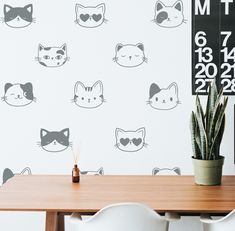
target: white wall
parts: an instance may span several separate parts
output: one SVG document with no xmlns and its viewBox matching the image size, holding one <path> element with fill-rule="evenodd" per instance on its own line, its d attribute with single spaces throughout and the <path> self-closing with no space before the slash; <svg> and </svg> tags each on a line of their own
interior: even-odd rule
<svg viewBox="0 0 235 231">
<path fill-rule="evenodd" d="M 96 170 L 103 166 L 105 174 L 151 174 L 153 167 L 165 168 L 180 167 L 183 174 L 192 174 L 190 134 L 189 127 L 189 118 L 191 111 L 194 107 L 194 98 L 191 93 L 191 2 L 184 0 L 184 16 L 187 21 L 178 27 L 174 28 L 163 28 L 152 22 L 154 15 L 155 0 L 133 0 L 105 1 L 107 22 L 96 28 L 84 28 L 74 23 L 75 17 L 75 3 L 86 5 L 98 5 L 104 1 L 88 0 L 74 1 L 59 0 L 41 1 L 9 0 L 0 2 L 0 10 L 5 3 L 14 6 L 22 6 L 33 3 L 33 16 L 37 21 L 24 28 L 11 28 L 4 23 L 0 24 L 1 30 L 0 47 L 1 53 L 0 57 L 1 69 L 0 94 L 4 97 L 4 87 L 7 82 L 14 84 L 32 82 L 37 101 L 23 107 L 11 107 L 4 101 L 0 102 L 1 119 L 0 124 L 1 149 L 0 166 L 1 171 L 8 167 L 15 173 L 21 172 L 24 167 L 29 166 L 34 174 L 70 174 L 73 162 L 71 149 L 56 153 L 47 152 L 37 145 L 40 140 L 40 129 L 44 128 L 50 131 L 59 131 L 65 128 L 70 128 L 70 139 L 76 152 L 79 146 L 80 156 L 79 165 L 82 170 Z M 93 85 L 97 80 L 101 80 L 104 86 L 104 95 L 106 102 L 98 108 L 92 109 L 84 109 L 70 102 L 73 96 L 75 82 L 80 81 L 89 86 Z M 165 88 L 173 82 L 178 83 L 180 104 L 172 110 L 164 111 L 154 109 L 147 105 L 150 84 L 157 83 L 161 88 Z M 137 67 L 129 68 L 122 67 L 111 60 L 115 55 L 115 47 L 117 43 L 130 44 L 143 43 L 148 61 Z M 145 140 L 148 146 L 136 152 L 123 152 L 115 147 L 115 129 L 134 130 L 143 127 L 147 130 Z M 1 226 L 8 230 L 42 230 L 44 226 L 42 222 L 44 216 L 37 214 L 17 214 L 1 213 Z M 35 60 L 39 43 L 45 46 L 60 46 L 66 42 L 70 60 L 60 67 L 52 68 L 42 66 Z M 227 111 L 227 125 L 221 151 L 226 157 L 224 169 L 224 174 L 233 174 L 233 99 L 231 96 Z M 180 230 L 199 230 L 199 223 L 184 217 L 183 222 L 174 225 Z M 165 5 L 173 5 L 175 0 L 164 0 Z M 10 221 L 17 218 L 17 222 Z M 3 18 L 2 9 L 0 14 Z"/>
</svg>

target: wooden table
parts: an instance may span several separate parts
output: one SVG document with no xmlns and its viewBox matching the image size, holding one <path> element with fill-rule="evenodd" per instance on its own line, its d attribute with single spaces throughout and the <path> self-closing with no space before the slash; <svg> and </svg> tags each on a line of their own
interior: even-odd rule
<svg viewBox="0 0 235 231">
<path fill-rule="evenodd" d="M 80 184 L 71 184 L 71 176 L 37 176 L 16 176 L 9 180 L 0 190 L 0 211 L 46 211 L 46 231 L 64 231 L 64 214 L 74 212 L 80 212 L 81 214 L 94 213 L 106 206 L 112 203 L 125 202 L 139 202 L 147 205 L 160 213 L 168 211 L 175 212 L 182 214 L 198 214 L 203 212 L 212 213 L 227 213 L 235 208 L 235 176 L 224 176 L 222 186 L 199 186 L 194 184 L 194 178 L 191 176 L 82 176 Z"/>
</svg>

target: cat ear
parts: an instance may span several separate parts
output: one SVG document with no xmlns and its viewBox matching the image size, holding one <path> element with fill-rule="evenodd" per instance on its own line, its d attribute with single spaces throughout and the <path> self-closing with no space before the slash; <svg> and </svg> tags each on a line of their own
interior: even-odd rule
<svg viewBox="0 0 235 231">
<path fill-rule="evenodd" d="M 33 91 L 33 87 L 32 83 L 28 82 L 27 83 L 23 85 L 25 90 L 26 88 L 28 92 L 32 92 Z"/>
<path fill-rule="evenodd" d="M 70 134 L 69 128 L 68 128 L 61 130 L 61 134 L 62 132 L 68 139 Z"/>
<path fill-rule="evenodd" d="M 13 7 L 9 6 L 11 5 L 6 5 L 5 3 L 4 8 L 4 14 L 8 13 Z"/>
<path fill-rule="evenodd" d="M 74 89 L 74 94 L 77 95 L 77 93 L 85 90 L 85 87 L 83 83 L 79 81 L 77 82 L 76 83 Z"/>
<path fill-rule="evenodd" d="M 99 175 L 104 175 L 104 171 L 102 166 L 98 171 L 97 171 Z"/>
<path fill-rule="evenodd" d="M 80 4 L 76 4 L 75 9 L 76 15 L 78 13 L 79 9 L 83 9 L 87 7 L 84 7 L 84 6 Z"/>
<path fill-rule="evenodd" d="M 44 47 L 40 44 L 39 43 L 38 50 L 40 51 L 44 49 Z"/>
<path fill-rule="evenodd" d="M 10 83 L 6 83 L 4 88 L 5 92 L 6 93 L 9 88 L 13 86 L 14 85 Z"/>
<path fill-rule="evenodd" d="M 152 175 L 155 176 L 153 175 L 157 175 L 160 170 L 158 167 L 155 167 L 152 171 Z"/>
<path fill-rule="evenodd" d="M 116 138 L 118 138 L 120 133 L 123 134 L 125 133 L 125 131 L 119 128 L 116 128 L 115 133 Z"/>
<path fill-rule="evenodd" d="M 172 7 L 176 9 L 181 12 L 183 11 L 183 4 L 181 0 L 177 0 L 179 1 L 176 1 Z"/>
<path fill-rule="evenodd" d="M 159 11 L 165 7 L 164 3 L 160 1 L 159 1 L 157 2 L 156 2 L 155 6 L 155 10 L 156 12 Z"/>
<path fill-rule="evenodd" d="M 97 4 L 96 9 L 100 9 L 99 10 L 101 9 L 103 14 L 105 13 L 106 8 L 104 3 L 98 5 Z"/>
<path fill-rule="evenodd" d="M 144 127 L 142 128 L 141 128 L 137 130 L 136 129 L 136 133 L 141 133 L 141 135 L 144 139 L 146 132 L 146 131 Z"/>
<path fill-rule="evenodd" d="M 116 45 L 116 52 L 117 52 L 122 48 L 123 48 L 124 45 L 120 43 Z"/>
<path fill-rule="evenodd" d="M 174 82 L 170 84 L 167 89 L 173 91 L 175 95 L 178 95 L 178 85 Z"/>
<path fill-rule="evenodd" d="M 65 44 L 67 43 L 63 44 L 60 48 L 65 51 L 67 50 L 67 45 Z"/>
<path fill-rule="evenodd" d="M 28 12 L 32 14 L 33 12 L 33 5 L 31 4 L 29 4 L 24 7 Z"/>
<path fill-rule="evenodd" d="M 181 175 L 181 171 L 179 167 L 176 167 L 171 170 L 174 171 L 177 175 Z"/>
<path fill-rule="evenodd" d="M 50 132 L 44 129 L 41 129 L 40 132 L 40 137 L 42 138 Z"/>
<path fill-rule="evenodd" d="M 96 91 L 99 95 L 103 95 L 103 85 L 101 81 L 100 80 L 96 82 L 92 87 L 92 90 L 93 88 L 95 92 Z"/>
<path fill-rule="evenodd" d="M 144 51 L 144 45 L 141 43 L 139 43 L 135 45 L 141 50 Z"/>
<path fill-rule="evenodd" d="M 153 96 L 161 91 L 160 87 L 156 84 L 154 83 L 152 83 L 150 87 L 149 94 L 149 96 L 150 100 Z"/>
<path fill-rule="evenodd" d="M 5 168 L 3 172 L 3 180 L 2 184 L 5 184 L 10 178 L 14 177 L 14 173 L 12 172 L 13 171 L 8 168 Z"/>
</svg>

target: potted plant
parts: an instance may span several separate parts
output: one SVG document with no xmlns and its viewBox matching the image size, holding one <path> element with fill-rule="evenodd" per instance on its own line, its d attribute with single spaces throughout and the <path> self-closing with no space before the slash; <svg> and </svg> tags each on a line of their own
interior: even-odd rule
<svg viewBox="0 0 235 231">
<path fill-rule="evenodd" d="M 222 171 L 222 167 L 224 162 L 224 156 L 220 155 L 220 146 L 222 139 L 224 131 L 225 125 L 225 111 L 228 101 L 228 97 L 222 97 L 223 93 L 223 86 L 218 92 L 215 80 L 209 86 L 209 90 L 207 98 L 207 103 L 205 113 L 204 112 L 198 94 L 196 97 L 196 112 L 192 112 L 190 122 L 192 144 L 193 156 L 192 158 L 194 167 L 195 179 L 195 183 L 202 185 L 217 185 L 221 184 Z"/>
</svg>

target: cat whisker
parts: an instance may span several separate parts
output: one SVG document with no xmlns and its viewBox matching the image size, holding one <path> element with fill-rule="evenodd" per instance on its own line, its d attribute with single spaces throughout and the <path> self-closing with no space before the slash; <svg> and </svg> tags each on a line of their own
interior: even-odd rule
<svg viewBox="0 0 235 231">
<path fill-rule="evenodd" d="M 109 21 L 106 19 L 104 19 L 104 23 L 107 23 Z"/>
<path fill-rule="evenodd" d="M 33 99 L 33 102 L 37 102 L 37 98 L 35 96 Z"/>
<path fill-rule="evenodd" d="M 6 101 L 7 99 L 8 98 L 4 96 L 2 97 L 1 98 L 2 101 Z"/>
<path fill-rule="evenodd" d="M 69 147 L 72 147 L 73 145 L 73 143 L 71 142 L 69 142 Z"/>
<path fill-rule="evenodd" d="M 151 20 L 151 22 L 156 23 L 156 19 L 152 19 L 154 20 Z"/>
<path fill-rule="evenodd" d="M 119 148 L 120 144 L 119 145 L 118 143 L 114 145 L 115 148 Z"/>
<path fill-rule="evenodd" d="M 76 101 L 74 98 L 70 100 L 71 103 L 75 103 Z"/>
<path fill-rule="evenodd" d="M 143 60 L 146 64 L 148 62 L 148 58 L 144 57 Z"/>
<path fill-rule="evenodd" d="M 116 58 L 115 56 L 112 60 L 115 62 L 119 61 L 118 60 L 117 56 Z"/>
<path fill-rule="evenodd" d="M 68 61 L 70 60 L 70 57 L 66 57 L 65 60 Z"/>
<path fill-rule="evenodd" d="M 42 59 L 39 57 L 35 57 L 36 62 L 37 61 L 40 61 Z"/>
<path fill-rule="evenodd" d="M 150 144 L 144 143 L 144 147 L 147 148 L 149 145 Z"/>
<path fill-rule="evenodd" d="M 77 19 L 73 22 L 76 24 L 78 24 L 78 20 Z"/>
<path fill-rule="evenodd" d="M 5 18 L 3 17 L 1 17 L 0 20 L 2 23 L 5 22 Z"/>
<path fill-rule="evenodd" d="M 153 103 L 150 101 L 146 101 L 146 103 L 147 105 Z"/>
</svg>

